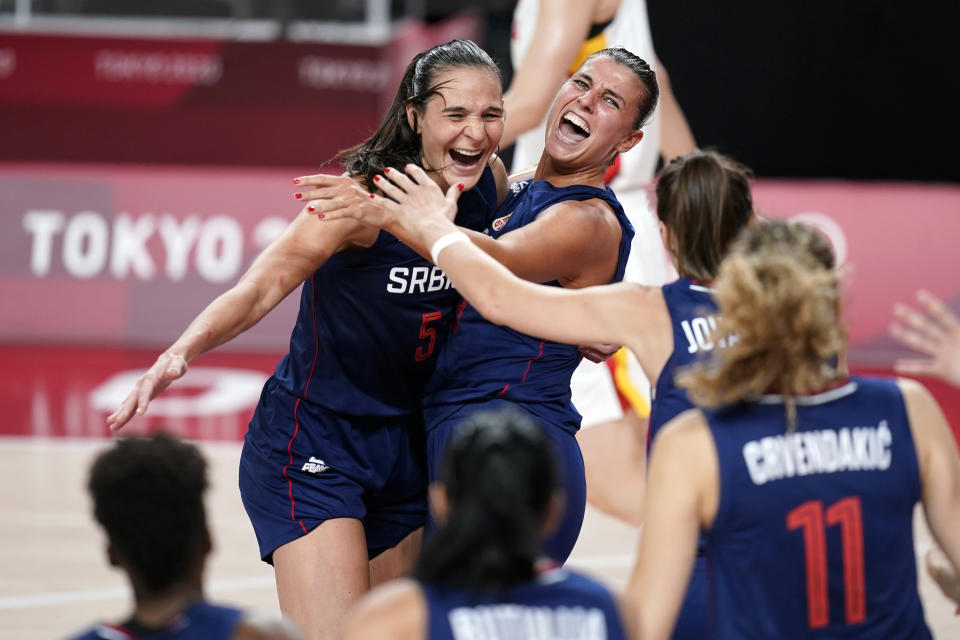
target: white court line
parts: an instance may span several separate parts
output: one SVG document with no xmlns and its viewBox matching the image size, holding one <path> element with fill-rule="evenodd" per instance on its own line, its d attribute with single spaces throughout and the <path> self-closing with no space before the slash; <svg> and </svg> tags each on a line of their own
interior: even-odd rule
<svg viewBox="0 0 960 640">
<path fill-rule="evenodd" d="M 131 590 L 127 587 L 107 588 L 41 593 L 19 596 L 10 596 L 0 597 L 0 610 L 19 609 L 26 608 L 121 599 L 127 599 L 131 597 Z M 206 591 L 213 592 L 239 591 L 266 588 L 273 589 L 275 585 L 274 576 L 214 580 L 204 585 Z"/>
<path fill-rule="evenodd" d="M 130 598 L 130 589 L 126 587 L 112 588 L 41 593 L 29 595 L 0 597 L 0 610 L 5 610 L 120 599 Z M 206 590 L 213 592 L 223 592 L 273 588 L 275 584 L 273 576 L 213 580 L 205 585 Z M 634 554 L 572 557 L 566 564 L 572 568 L 584 568 L 593 569 L 617 567 L 630 568 L 636 559 Z M 931 544 L 924 541 L 914 544 L 919 563 Z"/>
<path fill-rule="evenodd" d="M 607 555 L 600 556 L 594 555 L 574 556 L 569 558 L 565 565 L 575 569 L 579 567 L 593 569 L 607 568 L 632 567 L 635 561 L 635 554 L 629 554 Z"/>
<path fill-rule="evenodd" d="M 47 437 L 13 435 L 0 435 L 0 451 L 46 452 L 51 450 L 73 452 L 78 450 L 85 451 L 108 448 L 113 442 L 125 435 L 122 431 L 118 436 L 91 437 L 87 438 L 51 436 Z M 204 449 L 222 451 L 240 450 L 243 444 L 242 440 L 210 440 L 181 438 Z"/>
</svg>

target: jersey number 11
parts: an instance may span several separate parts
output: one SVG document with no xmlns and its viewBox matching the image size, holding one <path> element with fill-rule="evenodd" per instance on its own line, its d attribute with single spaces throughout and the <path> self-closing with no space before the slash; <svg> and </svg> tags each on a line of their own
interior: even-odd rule
<svg viewBox="0 0 960 640">
<path fill-rule="evenodd" d="M 860 500 L 858 496 L 849 496 L 838 501 L 825 510 L 822 501 L 817 500 L 804 502 L 787 514 L 786 525 L 788 530 L 802 529 L 804 538 L 807 594 L 807 608 L 809 625 L 812 629 L 826 627 L 829 622 L 828 576 L 826 540 L 826 527 L 840 525 L 841 531 L 846 623 L 853 624 L 865 621 L 866 609 L 863 530 Z"/>
</svg>

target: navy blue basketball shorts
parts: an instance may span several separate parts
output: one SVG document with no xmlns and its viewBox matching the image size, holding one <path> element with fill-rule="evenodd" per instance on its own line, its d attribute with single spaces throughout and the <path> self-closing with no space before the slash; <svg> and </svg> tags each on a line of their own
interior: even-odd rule
<svg viewBox="0 0 960 640">
<path fill-rule="evenodd" d="M 565 494 L 565 508 L 563 517 L 557 530 L 544 541 L 543 553 L 561 565 L 568 558 L 578 538 L 583 523 L 586 501 L 585 467 L 579 445 L 574 434 L 557 425 L 548 422 L 542 417 L 526 409 L 525 405 L 500 399 L 494 399 L 488 401 L 464 405 L 435 424 L 427 425 L 427 466 L 430 483 L 435 481 L 440 472 L 444 453 L 449 442 L 461 422 L 474 412 L 510 408 L 524 410 L 542 427 L 552 445 L 554 456 L 558 466 L 557 478 Z M 434 526 L 428 523 L 427 534 Z"/>
<path fill-rule="evenodd" d="M 272 377 L 266 384 L 245 438 L 240 460 L 239 485 L 242 501 L 255 531 L 262 559 L 271 564 L 274 549 L 307 534 L 326 520 L 338 518 L 355 518 L 363 524 L 370 558 L 395 546 L 411 532 L 423 526 L 427 517 L 425 447 L 421 419 L 344 416 L 300 399 L 283 390 Z"/>
</svg>

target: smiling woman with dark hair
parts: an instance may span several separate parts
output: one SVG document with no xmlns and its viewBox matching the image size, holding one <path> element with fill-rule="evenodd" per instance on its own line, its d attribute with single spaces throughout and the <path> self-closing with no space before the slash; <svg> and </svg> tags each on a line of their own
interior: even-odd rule
<svg viewBox="0 0 960 640">
<path fill-rule="evenodd" d="M 460 300 L 441 272 L 390 235 L 355 221 L 319 225 L 306 207 L 256 260 L 235 286 L 211 303 L 142 377 L 108 423 L 117 430 L 186 371 L 188 362 L 248 329 L 302 283 L 300 308 L 287 353 L 265 386 L 245 439 L 240 465 L 240 491 L 264 560 L 273 564 L 281 609 L 312 638 L 337 638 L 343 612 L 371 585 L 404 573 L 415 559 L 426 514 L 426 474 L 423 461 L 421 397 Z M 434 169 L 430 176 L 441 189 L 457 183 L 467 190 L 458 220 L 469 227 L 483 228 L 499 198 L 495 173 L 506 175 L 494 154 L 503 128 L 502 89 L 498 67 L 477 44 L 459 39 L 424 51 L 410 62 L 383 123 L 368 140 L 344 154 L 343 190 L 360 190 L 390 163 L 419 162 Z"/>
</svg>

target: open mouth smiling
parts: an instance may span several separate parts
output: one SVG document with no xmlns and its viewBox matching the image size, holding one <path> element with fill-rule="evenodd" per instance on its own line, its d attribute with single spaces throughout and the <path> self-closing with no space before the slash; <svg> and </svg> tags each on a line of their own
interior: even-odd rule
<svg viewBox="0 0 960 640">
<path fill-rule="evenodd" d="M 559 128 L 561 132 L 565 137 L 574 141 L 579 141 L 587 139 L 592 134 L 589 125 L 579 116 L 572 112 L 567 112 L 562 117 L 559 124 Z"/>
<path fill-rule="evenodd" d="M 465 149 L 451 148 L 448 153 L 454 164 L 461 167 L 468 168 L 475 167 L 480 161 L 483 156 L 483 151 L 473 151 Z"/>
</svg>

